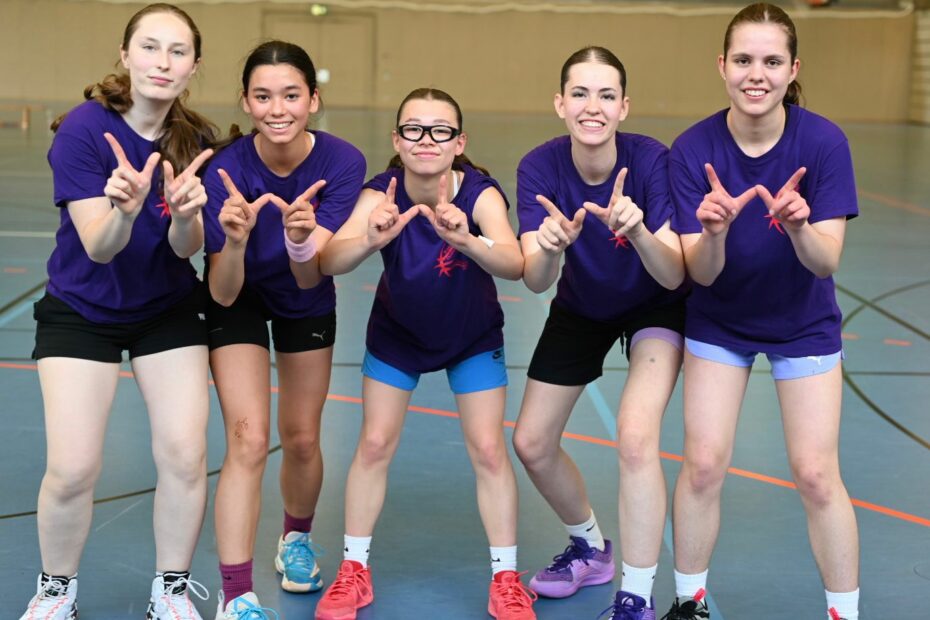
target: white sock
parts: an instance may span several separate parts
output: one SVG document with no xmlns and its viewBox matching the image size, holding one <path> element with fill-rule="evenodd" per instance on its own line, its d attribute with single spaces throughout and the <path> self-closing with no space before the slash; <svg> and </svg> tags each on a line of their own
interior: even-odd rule
<svg viewBox="0 0 930 620">
<path fill-rule="evenodd" d="M 639 596 L 645 599 L 647 606 L 650 604 L 655 576 L 657 572 L 657 565 L 646 568 L 639 568 L 631 566 L 623 562 L 622 566 L 620 590 Z"/>
<path fill-rule="evenodd" d="M 698 591 L 702 589 L 706 590 L 706 586 L 708 574 L 708 569 L 698 574 L 685 574 L 675 570 L 674 574 L 676 586 L 676 596 L 680 598 L 693 598 Z"/>
<path fill-rule="evenodd" d="M 367 567 L 372 537 L 355 537 L 344 534 L 344 559 L 356 561 L 360 563 L 363 567 Z"/>
<path fill-rule="evenodd" d="M 491 560 L 492 576 L 503 571 L 516 571 L 517 565 L 517 545 L 505 547 L 489 547 Z"/>
<path fill-rule="evenodd" d="M 858 620 L 859 616 L 858 608 L 859 596 L 859 588 L 851 592 L 836 593 L 825 590 L 828 610 L 833 609 L 838 613 L 840 618 L 847 620 Z M 828 611 L 828 619 L 833 620 Z"/>
<path fill-rule="evenodd" d="M 569 535 L 585 539 L 591 547 L 601 551 L 605 550 L 605 540 L 599 528 L 593 510 L 588 520 L 583 523 L 576 525 L 563 524 Z"/>
</svg>

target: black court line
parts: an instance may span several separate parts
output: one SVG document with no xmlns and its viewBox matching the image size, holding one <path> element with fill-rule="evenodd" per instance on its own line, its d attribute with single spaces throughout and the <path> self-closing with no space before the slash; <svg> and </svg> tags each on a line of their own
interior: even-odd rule
<svg viewBox="0 0 930 620">
<path fill-rule="evenodd" d="M 885 317 L 929 341 L 930 335 L 922 330 L 879 306 L 875 303 L 889 297 L 925 286 L 930 285 L 930 279 L 901 287 L 888 291 L 869 300 L 853 292 L 847 288 L 837 284 L 836 288 L 845 294 L 860 302 L 859 306 L 849 313 L 842 322 L 843 329 L 857 315 L 866 308 L 873 310 Z M 906 436 L 930 451 L 930 442 L 900 423 L 867 396 L 864 390 L 853 380 L 851 375 L 844 368 L 842 372 L 843 380 L 856 395 L 877 415 Z M 916 376 L 926 376 L 923 372 Z"/>
</svg>

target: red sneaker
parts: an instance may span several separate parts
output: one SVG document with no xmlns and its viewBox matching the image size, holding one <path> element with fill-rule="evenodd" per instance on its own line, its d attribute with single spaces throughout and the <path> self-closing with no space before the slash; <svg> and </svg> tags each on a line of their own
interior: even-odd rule
<svg viewBox="0 0 930 620">
<path fill-rule="evenodd" d="M 368 567 L 363 567 L 358 561 L 344 560 L 341 564 L 335 579 L 321 598 L 316 608 L 315 620 L 355 620 L 357 610 L 372 603 L 373 595 L 370 572 Z"/>
<path fill-rule="evenodd" d="M 537 598 L 536 593 L 524 586 L 520 580 L 521 575 L 526 574 L 513 571 L 502 571 L 495 575 L 490 585 L 489 592 L 488 613 L 499 620 L 536 620 L 536 616 L 532 608 L 532 604 Z"/>
</svg>

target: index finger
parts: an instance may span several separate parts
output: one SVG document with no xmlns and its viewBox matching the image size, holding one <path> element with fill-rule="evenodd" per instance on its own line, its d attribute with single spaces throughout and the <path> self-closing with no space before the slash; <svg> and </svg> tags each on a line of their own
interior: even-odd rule
<svg viewBox="0 0 930 620">
<path fill-rule="evenodd" d="M 708 180 L 710 183 L 712 190 L 720 191 L 728 195 L 713 167 L 710 163 L 705 163 L 705 169 L 707 176 Z"/>
<path fill-rule="evenodd" d="M 555 219 L 560 221 L 566 218 L 555 204 L 543 195 L 537 195 L 536 198 L 537 202 L 542 205 L 549 215 Z"/>
<path fill-rule="evenodd" d="M 105 132 L 104 137 L 109 144 L 120 165 L 125 165 L 131 168 L 132 167 L 123 149 L 115 137 L 110 132 Z"/>
<path fill-rule="evenodd" d="M 191 176 L 213 155 L 214 151 L 213 149 L 206 149 L 197 156 L 183 171 L 180 176 L 185 178 Z"/>
<path fill-rule="evenodd" d="M 440 176 L 438 187 L 438 200 L 437 204 L 443 204 L 448 202 L 448 183 L 446 175 Z M 455 174 L 453 170 L 452 174 Z"/>
<path fill-rule="evenodd" d="M 628 168 L 624 167 L 618 174 L 615 183 L 613 191 L 614 196 L 623 196 L 623 189 L 626 177 L 628 172 Z"/>
<path fill-rule="evenodd" d="M 237 197 L 241 197 L 241 193 L 239 191 L 231 178 L 228 174 L 224 169 L 218 169 L 217 171 L 222 180 L 230 198 Z"/>
<path fill-rule="evenodd" d="M 397 181 L 397 177 L 392 177 L 387 188 L 385 192 L 387 202 L 393 204 L 395 201 L 395 194 Z"/>
<path fill-rule="evenodd" d="M 326 184 L 325 180 L 321 179 L 316 182 L 309 187 L 306 191 L 299 196 L 298 201 L 305 201 L 309 202 Z"/>
<path fill-rule="evenodd" d="M 800 181 L 806 173 L 806 167 L 802 167 L 798 169 L 784 185 L 781 189 L 779 193 L 787 191 L 793 191 L 798 185 Z"/>
</svg>

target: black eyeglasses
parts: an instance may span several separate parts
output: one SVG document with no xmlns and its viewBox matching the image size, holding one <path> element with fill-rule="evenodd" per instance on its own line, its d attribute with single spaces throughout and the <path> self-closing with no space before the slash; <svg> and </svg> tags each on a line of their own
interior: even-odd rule
<svg viewBox="0 0 930 620">
<path fill-rule="evenodd" d="M 428 133 L 431 139 L 437 143 L 444 143 L 452 140 L 462 132 L 459 129 L 445 125 L 436 125 L 430 126 L 415 124 L 405 124 L 397 127 L 397 132 L 403 139 L 414 142 L 417 142 L 422 139 L 424 133 Z"/>
</svg>

